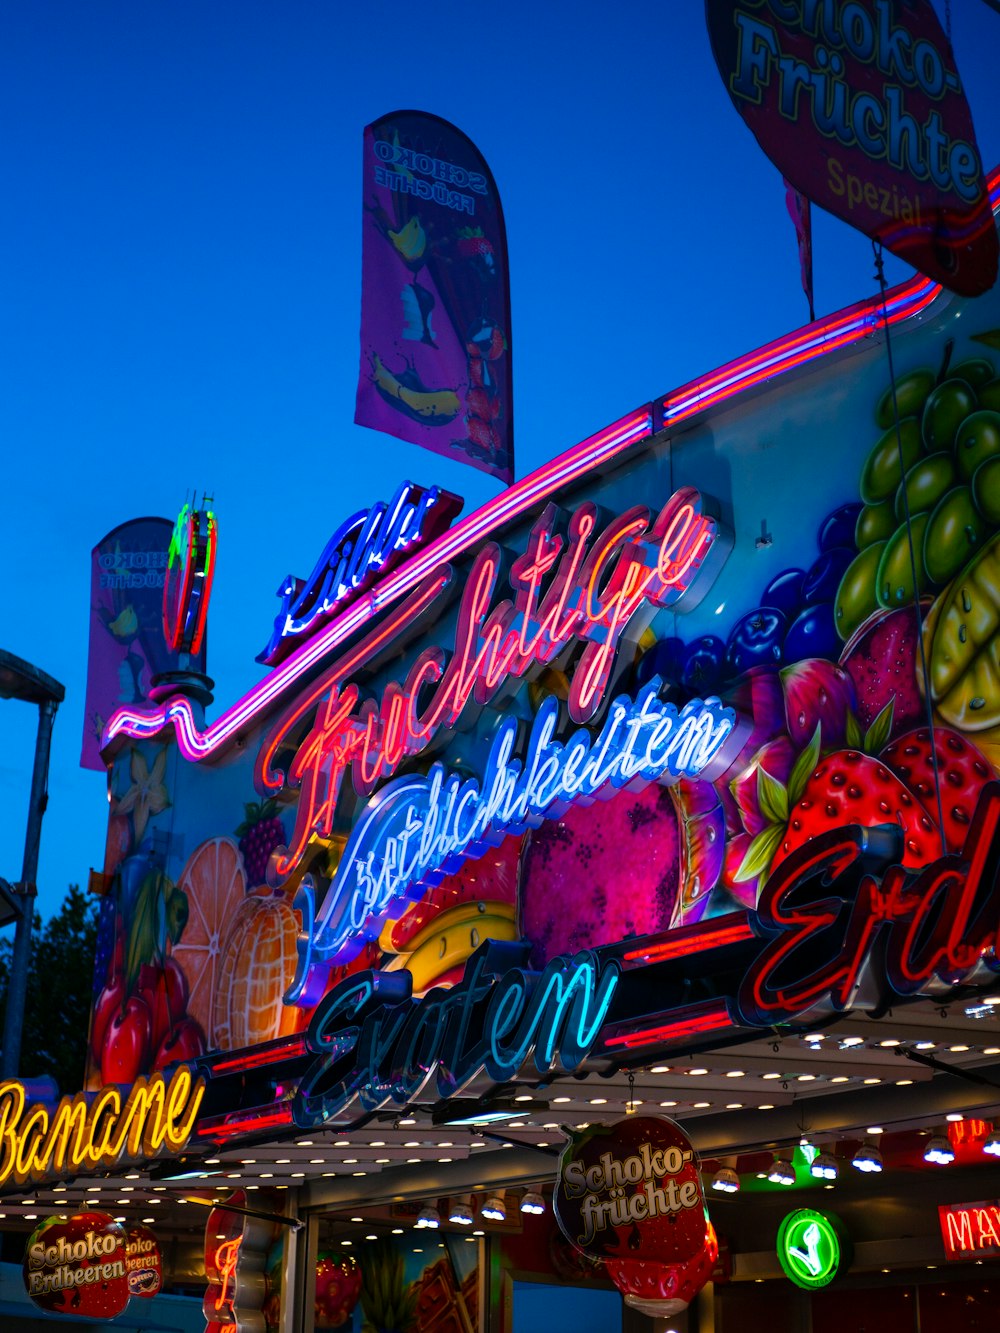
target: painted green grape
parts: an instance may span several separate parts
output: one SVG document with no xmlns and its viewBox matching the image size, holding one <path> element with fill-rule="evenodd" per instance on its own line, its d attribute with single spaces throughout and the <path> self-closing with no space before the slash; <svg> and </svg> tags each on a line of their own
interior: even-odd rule
<svg viewBox="0 0 1000 1333">
<path fill-rule="evenodd" d="M 978 405 L 976 394 L 966 381 L 951 377 L 935 388 L 928 398 L 923 411 L 921 426 L 924 445 L 929 452 L 952 448 L 960 424 Z"/>
<path fill-rule="evenodd" d="M 896 398 L 900 419 L 910 416 L 920 416 L 927 398 L 934 386 L 936 378 L 933 371 L 925 369 L 909 373 L 898 380 Z M 892 392 L 891 385 L 882 395 L 876 408 L 875 416 L 878 426 L 885 430 L 894 424 L 895 417 L 893 407 Z"/>
<path fill-rule="evenodd" d="M 993 456 L 984 460 L 973 474 L 971 487 L 973 499 L 977 509 L 988 522 L 994 525 L 1000 525 L 1000 456 Z"/>
<path fill-rule="evenodd" d="M 888 542 L 878 541 L 861 550 L 845 571 L 836 595 L 834 617 L 838 635 L 846 642 L 873 611 L 877 610 L 876 578 L 882 556 Z"/>
<path fill-rule="evenodd" d="M 924 536 L 924 564 L 928 575 L 934 583 L 944 585 L 967 563 L 989 534 L 989 524 L 974 504 L 971 489 L 967 486 L 957 486 L 941 498 L 930 517 Z"/>
<path fill-rule="evenodd" d="M 896 493 L 894 511 L 897 524 L 905 519 L 904 492 L 911 516 L 931 511 L 943 495 L 957 483 L 955 463 L 951 452 L 941 451 L 920 459 L 908 470 Z"/>
<path fill-rule="evenodd" d="M 897 525 L 893 501 L 887 499 L 875 505 L 865 505 L 858 516 L 855 532 L 855 542 L 859 552 L 874 543 L 887 540 L 894 532 Z"/>
<path fill-rule="evenodd" d="M 969 481 L 979 466 L 986 458 L 1000 454 L 1000 414 L 993 411 L 980 410 L 971 414 L 962 423 L 956 436 L 955 453 L 962 480 Z"/>
<path fill-rule="evenodd" d="M 874 505 L 895 495 L 903 475 L 922 455 L 920 422 L 915 416 L 904 418 L 900 425 L 903 458 L 901 469 L 896 427 L 889 428 L 873 446 L 863 468 L 860 484 L 860 495 L 865 504 Z"/>
<path fill-rule="evenodd" d="M 884 548 L 876 576 L 876 594 L 879 605 L 888 609 L 893 609 L 914 601 L 913 561 L 911 557 L 907 526 L 903 522 Z M 911 522 L 917 581 L 916 591 L 918 595 L 927 591 L 930 581 L 925 567 L 922 550 L 925 532 L 931 516 L 927 511 L 914 516 Z"/>
</svg>

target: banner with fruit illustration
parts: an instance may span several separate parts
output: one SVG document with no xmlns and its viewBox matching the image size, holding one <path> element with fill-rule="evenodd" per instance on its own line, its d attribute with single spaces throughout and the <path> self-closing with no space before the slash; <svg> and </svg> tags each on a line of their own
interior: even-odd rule
<svg viewBox="0 0 1000 1333">
<path fill-rule="evenodd" d="M 926 275 L 953 291 L 975 296 L 990 289 L 997 277 L 998 245 L 971 114 L 951 46 L 929 0 L 907 0 L 906 5 L 879 0 L 821 5 L 763 3 L 759 0 L 706 0 L 706 19 L 716 61 L 731 100 L 771 161 L 804 196 L 884 245 Z"/>
<path fill-rule="evenodd" d="M 104 772 L 106 768 L 100 756 L 100 740 L 105 724 L 118 707 L 145 701 L 154 676 L 179 669 L 179 656 L 168 648 L 163 631 L 163 593 L 173 526 L 166 518 L 140 518 L 120 525 L 97 543 L 91 554 L 90 611 L 90 635 L 81 766 Z M 204 649 L 187 660 L 192 670 L 205 671 Z"/>
<path fill-rule="evenodd" d="M 472 141 L 451 123 L 424 112 L 400 111 L 381 118 L 364 129 L 361 354 L 355 421 L 486 471 L 509 484 L 514 473 L 510 311 L 506 234 L 499 195 L 489 167 Z"/>
</svg>

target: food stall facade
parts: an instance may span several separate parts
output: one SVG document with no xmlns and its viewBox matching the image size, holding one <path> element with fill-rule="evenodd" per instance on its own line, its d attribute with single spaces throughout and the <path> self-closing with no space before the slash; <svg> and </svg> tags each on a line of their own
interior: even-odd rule
<svg viewBox="0 0 1000 1333">
<path fill-rule="evenodd" d="M 282 579 L 274 627 L 262 626 L 262 682 L 207 724 L 203 678 L 175 678 L 110 720 L 103 740 L 111 795 L 87 1091 L 47 1111 L 16 1084 L 3 1089 L 3 1191 L 169 1160 L 189 1167 L 229 1152 L 321 1135 L 330 1156 L 338 1135 L 412 1117 L 479 1126 L 570 1085 L 689 1069 L 692 1054 L 835 1029 L 842 1016 L 970 1000 L 990 1023 L 997 980 L 1000 705 L 1000 298 L 959 298 L 917 278 L 878 301 L 861 301 L 625 416 L 459 520 L 460 500 L 435 486 L 403 484 L 391 499 L 350 517 L 325 544 L 309 579 Z M 207 604 L 204 581 L 215 547 L 214 516 L 185 514 L 171 547 L 169 621 L 176 645 Z M 305 1327 L 317 1236 L 285 1246 L 285 1284 L 266 1319 Z M 730 1131 L 687 1129 L 708 1158 L 793 1139 L 788 1127 L 748 1129 L 743 1105 L 731 1107 Z M 300 1215 L 320 1206 L 323 1183 L 306 1179 L 296 1197 Z M 838 1090 L 828 1086 L 829 1140 L 860 1122 L 838 1119 Z M 492 1148 L 492 1184 L 520 1157 Z M 897 372 L 892 388 L 884 349 L 888 325 Z M 478 1319 L 496 1319 L 481 1279 Z M 906 1089 L 911 1107 L 930 1094 L 931 1082 Z M 380 1195 L 377 1169 L 356 1188 Z"/>
</svg>

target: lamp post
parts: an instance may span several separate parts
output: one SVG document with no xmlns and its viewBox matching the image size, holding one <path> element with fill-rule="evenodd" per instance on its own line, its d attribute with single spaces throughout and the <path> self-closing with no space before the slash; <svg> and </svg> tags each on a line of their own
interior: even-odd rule
<svg viewBox="0 0 1000 1333">
<path fill-rule="evenodd" d="M 38 704 L 39 718 L 31 783 L 21 878 L 17 886 L 0 879 L 0 924 L 16 921 L 12 964 L 8 983 L 2 1054 L 0 1058 L 0 1078 L 15 1078 L 19 1062 L 31 944 L 31 933 L 42 820 L 47 802 L 47 783 L 52 729 L 57 708 L 65 696 L 64 686 L 38 668 L 0 649 L 0 697 Z"/>
</svg>

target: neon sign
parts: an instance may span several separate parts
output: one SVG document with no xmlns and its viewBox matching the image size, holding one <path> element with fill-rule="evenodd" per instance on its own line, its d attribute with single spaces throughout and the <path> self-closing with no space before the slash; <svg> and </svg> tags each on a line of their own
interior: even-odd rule
<svg viewBox="0 0 1000 1333">
<path fill-rule="evenodd" d="M 213 511 L 204 508 L 197 510 L 185 503 L 176 520 L 168 552 L 163 595 L 163 625 L 166 642 L 171 651 L 198 655 L 203 641 L 215 564 L 217 541 L 217 523 Z"/>
<path fill-rule="evenodd" d="M 327 966 L 355 957 L 367 940 L 376 938 L 386 918 L 401 900 L 419 900 L 426 889 L 468 857 L 475 857 L 508 834 L 521 832 L 565 811 L 570 804 L 611 795 L 624 787 L 705 774 L 719 755 L 734 726 L 735 715 L 716 700 L 690 701 L 680 709 L 658 699 L 661 680 L 653 677 L 634 700 L 623 694 L 611 703 L 605 723 L 596 737 L 579 728 L 564 744 L 555 740 L 560 701 L 551 697 L 544 700 L 531 726 L 523 761 L 513 757 L 520 723 L 516 717 L 505 718 L 494 735 L 482 781 L 450 773 L 438 762 L 427 773 L 392 780 L 371 801 L 353 829 L 314 927 L 299 935 L 300 968 L 286 998 L 292 1002 L 315 1003 L 323 993 Z M 314 915 L 311 896 L 304 913 L 310 923 Z"/>
<path fill-rule="evenodd" d="M 787 1215 L 782 1223 L 777 1236 L 776 1252 L 783 1271 L 795 1285 L 808 1290 L 817 1289 L 827 1285 L 836 1277 L 842 1266 L 847 1266 L 849 1259 L 841 1225 L 834 1215 L 803 1207 Z"/>
<path fill-rule="evenodd" d="M 344 609 L 372 582 L 398 564 L 404 555 L 426 545 L 448 527 L 463 505 L 460 497 L 437 487 L 425 489 L 404 481 L 388 504 L 381 502 L 352 515 L 334 531 L 308 579 L 300 580 L 288 574 L 276 591 L 282 602 L 270 639 L 256 660 L 272 666 L 280 661 L 295 647 Z"/>
<path fill-rule="evenodd" d="M 939 1206 L 939 1219 L 946 1260 L 966 1260 L 971 1256 L 980 1256 L 986 1254 L 1000 1254 L 1000 1205 L 995 1201 L 981 1201 L 970 1203 Z"/>
<path fill-rule="evenodd" d="M 410 998 L 411 978 L 409 972 L 360 972 L 338 984 L 324 997 L 311 1020 L 305 1043 L 316 1058 L 298 1084 L 293 1105 L 293 1121 L 302 1128 L 375 1111 L 388 1104 L 407 1105 L 433 1082 L 440 1098 L 450 1097 L 484 1072 L 496 1084 L 511 1079 L 531 1057 L 538 1074 L 575 1070 L 587 1056 L 597 1037 L 617 989 L 620 971 L 615 962 L 602 963 L 587 950 L 570 959 L 556 957 L 538 974 L 516 965 L 526 956 L 527 946 L 486 941 L 468 960 L 463 978 L 450 989 L 439 988 L 417 1001 Z"/>
<path fill-rule="evenodd" d="M 249 1202 L 246 1191 L 240 1188 L 210 1210 L 205 1231 L 205 1270 L 207 1285 L 201 1308 L 209 1331 L 219 1333 L 225 1328 L 233 1333 L 257 1333 L 266 1326 L 262 1311 L 267 1293 L 264 1271 L 268 1250 L 273 1240 L 275 1223 L 266 1217 L 249 1216 L 244 1212 Z M 273 1193 L 265 1195 L 267 1206 L 280 1206 Z M 255 1202 L 259 1208 L 265 1201 L 258 1195 Z"/>
<path fill-rule="evenodd" d="M 765 945 L 745 975 L 738 997 L 739 1010 L 749 1024 L 766 1026 L 822 1005 L 842 1012 L 853 1005 L 863 974 L 880 974 L 895 993 L 905 998 L 991 978 L 1000 964 L 1000 782 L 983 788 L 961 855 L 946 855 L 915 873 L 896 864 L 901 851 L 901 830 L 893 824 L 870 829 L 850 825 L 814 838 L 780 864 L 763 889 L 756 913 Z"/>
<path fill-rule="evenodd" d="M 436 572 L 379 627 L 331 667 L 282 717 L 259 752 L 256 779 L 261 790 L 301 789 L 289 852 L 277 862 L 279 876 L 293 872 L 312 839 L 329 837 L 342 779 L 349 769 L 358 795 L 367 796 L 407 758 L 423 751 L 441 730 L 455 726 L 468 704 L 487 705 L 510 677 L 521 678 L 548 665 L 576 640 L 585 644 L 573 673 L 567 704 L 571 720 L 582 725 L 598 711 L 610 681 L 619 646 L 627 633 L 637 633 L 658 608 L 694 603 L 692 587 L 699 572 L 704 592 L 728 552 L 730 542 L 694 487 L 675 491 L 650 527 L 650 510 L 637 505 L 597 532 L 597 506 L 587 501 L 570 516 L 566 540 L 555 531 L 558 509 L 550 504 L 532 528 L 526 551 L 513 562 L 507 579 L 515 597 L 491 606 L 503 561 L 499 545 L 487 542 L 474 561 L 461 593 L 452 655 L 434 646 L 419 654 L 402 682 L 390 682 L 379 701 L 360 700 L 360 689 L 348 680 L 352 671 L 418 624 L 455 580 L 450 566 Z M 290 743 L 313 708 L 317 716 L 298 748 L 286 775 L 273 764 L 279 749 Z"/>
<path fill-rule="evenodd" d="M 19 1185 L 57 1180 L 129 1162 L 137 1163 L 182 1150 L 188 1140 L 204 1094 L 204 1079 L 195 1079 L 189 1067 L 179 1066 L 167 1082 L 161 1073 L 138 1079 L 125 1096 L 117 1086 L 106 1086 L 93 1096 L 84 1093 L 63 1097 L 54 1112 L 41 1103 L 27 1104 L 24 1084 L 14 1081 L 0 1082 L 0 1191 L 11 1180 Z"/>
</svg>

